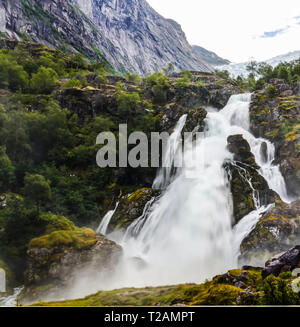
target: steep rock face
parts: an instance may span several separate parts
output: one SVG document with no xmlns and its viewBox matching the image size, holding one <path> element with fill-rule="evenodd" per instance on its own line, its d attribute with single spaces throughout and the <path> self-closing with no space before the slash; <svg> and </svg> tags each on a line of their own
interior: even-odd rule
<svg viewBox="0 0 300 327">
<path fill-rule="evenodd" d="M 244 139 L 242 135 L 236 135 L 228 137 L 228 150 L 235 155 L 234 156 L 235 164 L 230 162 L 225 165 L 229 173 L 231 181 L 231 190 L 233 198 L 234 219 L 236 223 L 252 211 L 256 209 L 254 200 L 254 196 L 259 198 L 261 205 L 267 205 L 273 203 L 277 197 L 276 193 L 274 191 L 270 190 L 266 180 L 258 173 L 259 166 L 256 164 L 254 156 L 251 152 L 248 142 Z M 249 182 L 251 180 L 252 188 Z"/>
<path fill-rule="evenodd" d="M 222 58 L 217 55 L 216 53 L 206 50 L 206 49 L 196 45 L 193 45 L 192 47 L 194 52 L 202 58 L 202 60 L 209 64 L 213 66 L 227 65 L 230 64 L 230 61 Z"/>
<path fill-rule="evenodd" d="M 173 63 L 177 70 L 190 69 L 206 72 L 212 72 L 211 68 L 203 62 L 201 58 L 194 54 L 191 47 L 188 43 L 182 30 L 176 22 L 164 18 L 157 13 L 143 0 L 134 0 L 130 1 L 120 0 L 115 1 L 105 0 L 74 0 L 70 1 L 64 0 L 0 0 L 0 31 L 12 38 L 20 39 L 27 35 L 34 41 L 53 47 L 81 53 L 86 57 L 107 61 L 119 72 L 130 71 L 142 74 L 159 71 L 169 63 Z"/>
<path fill-rule="evenodd" d="M 275 254 L 281 251 L 287 250 L 290 246 L 298 244 L 300 233 L 300 202 L 299 200 L 288 205 L 281 201 L 277 201 L 275 206 L 264 215 L 252 231 L 243 241 L 241 245 L 241 252 L 243 261 L 257 260 L 260 261 L 271 254 Z"/>
<path fill-rule="evenodd" d="M 159 71 L 170 63 L 174 65 L 177 70 L 187 69 L 206 72 L 210 72 L 211 68 L 202 61 L 200 57 L 193 52 L 192 48 L 188 43 L 184 33 L 179 24 L 172 20 L 164 18 L 151 8 L 145 0 L 72 0 L 73 4 L 79 7 L 114 45 L 118 49 L 125 60 L 124 65 L 132 67 L 135 72 L 142 74 Z"/>
<path fill-rule="evenodd" d="M 48 46 L 70 51 L 75 53 L 80 52 L 87 57 L 91 57 L 100 61 L 104 61 L 108 60 L 113 64 L 116 69 L 120 71 L 124 69 L 121 63 L 121 56 L 112 44 L 102 35 L 101 31 L 97 30 L 86 16 L 66 0 L 26 0 L 22 1 L 8 0 L 3 0 L 0 2 L 1 26 L 2 24 L 1 32 L 15 39 L 21 39 L 26 35 L 36 42 L 42 43 Z"/>
<path fill-rule="evenodd" d="M 273 79 L 270 84 L 265 87 L 262 91 L 258 92 L 253 95 L 250 109 L 251 125 L 251 129 L 256 136 L 267 138 L 275 144 L 276 148 L 276 161 L 280 165 L 281 171 L 286 181 L 289 195 L 295 197 L 300 195 L 300 106 L 300 100 L 299 83 L 293 88 L 285 83 L 284 80 L 277 79 Z"/>
</svg>

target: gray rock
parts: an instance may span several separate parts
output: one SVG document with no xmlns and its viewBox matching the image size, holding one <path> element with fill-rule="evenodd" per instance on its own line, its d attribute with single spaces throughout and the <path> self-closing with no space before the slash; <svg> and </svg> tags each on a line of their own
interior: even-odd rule
<svg viewBox="0 0 300 327">
<path fill-rule="evenodd" d="M 206 65 L 198 55 L 194 53 L 192 48 L 187 41 L 184 33 L 179 24 L 172 20 L 164 18 L 151 8 L 145 0 L 28 0 L 24 1 L 18 0 L 0 0 L 0 21 L 1 31 L 11 38 L 19 39 L 26 34 L 34 41 L 56 48 L 66 48 L 74 53 L 81 52 L 87 57 L 107 61 L 119 72 L 130 71 L 143 74 L 160 71 L 170 63 L 174 65 L 176 70 L 188 69 L 206 72 L 211 72 L 213 69 Z"/>
</svg>

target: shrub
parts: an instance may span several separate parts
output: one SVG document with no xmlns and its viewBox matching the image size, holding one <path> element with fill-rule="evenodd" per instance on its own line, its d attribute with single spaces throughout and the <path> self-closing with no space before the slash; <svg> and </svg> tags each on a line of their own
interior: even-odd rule
<svg viewBox="0 0 300 327">
<path fill-rule="evenodd" d="M 51 68 L 46 68 L 42 66 L 43 67 L 40 67 L 37 73 L 33 75 L 30 82 L 33 93 L 37 93 L 48 94 L 52 92 L 58 81 L 57 79 L 58 77 L 57 73 Z"/>
<path fill-rule="evenodd" d="M 72 79 L 64 83 L 61 87 L 63 89 L 77 88 L 81 88 L 81 86 L 82 86 L 80 81 L 75 78 Z"/>
<path fill-rule="evenodd" d="M 120 92 L 117 96 L 118 109 L 118 113 L 123 116 L 130 115 L 136 112 L 138 104 L 139 100 L 140 102 L 140 97 L 138 93 L 134 92 L 132 93 Z"/>
<path fill-rule="evenodd" d="M 278 95 L 278 91 L 276 87 L 274 85 L 270 84 L 266 89 L 266 93 L 268 97 L 273 98 L 277 96 Z"/>
</svg>

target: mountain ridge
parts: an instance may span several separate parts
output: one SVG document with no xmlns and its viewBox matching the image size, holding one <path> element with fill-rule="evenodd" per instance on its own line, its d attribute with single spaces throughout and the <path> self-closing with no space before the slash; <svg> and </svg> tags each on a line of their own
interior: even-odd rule
<svg viewBox="0 0 300 327">
<path fill-rule="evenodd" d="M 270 65 L 274 68 L 275 67 L 279 64 L 285 62 L 290 62 L 296 60 L 300 58 L 300 50 L 296 50 L 296 51 L 291 52 L 270 58 L 270 59 L 264 61 L 260 61 L 257 63 L 266 63 Z M 232 74 L 235 79 L 239 75 L 249 76 L 249 73 L 246 68 L 250 61 L 247 62 L 239 63 L 232 63 L 228 65 L 219 66 L 217 70 L 228 70 L 230 74 Z"/>
<path fill-rule="evenodd" d="M 217 66 L 226 65 L 231 63 L 229 60 L 225 59 L 222 58 L 215 53 L 197 45 L 193 45 L 192 47 L 194 52 L 200 56 L 205 62 L 213 66 Z"/>
<path fill-rule="evenodd" d="M 160 15 L 144 0 L 89 0 L 85 1 L 81 0 L 19 0 L 15 1 L 9 0 L 1 0 L 0 5 L 0 27 L 2 34 L 14 39 L 20 40 L 26 36 L 36 42 L 42 43 L 53 48 L 57 48 L 73 52 L 78 52 L 89 58 L 99 61 L 107 61 L 119 72 L 123 73 L 127 71 L 143 75 L 160 71 L 170 63 L 174 65 L 176 72 L 184 69 L 205 72 L 213 72 L 212 68 L 203 61 L 193 50 L 179 24 L 171 19 L 166 19 Z"/>
</svg>

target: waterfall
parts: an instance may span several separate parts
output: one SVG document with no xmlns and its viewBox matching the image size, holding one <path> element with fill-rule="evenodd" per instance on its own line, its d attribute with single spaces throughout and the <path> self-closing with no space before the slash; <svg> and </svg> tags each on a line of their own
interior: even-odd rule
<svg viewBox="0 0 300 327">
<path fill-rule="evenodd" d="M 160 168 L 153 187 L 165 189 L 159 199 L 149 201 L 143 213 L 128 229 L 122 239 L 118 240 L 124 250 L 124 256 L 115 276 L 105 283 L 104 288 L 109 289 L 123 287 L 140 287 L 191 282 L 200 283 L 207 279 L 233 268 L 238 267 L 238 258 L 240 245 L 245 236 L 249 234 L 261 217 L 272 205 L 262 207 L 257 194 L 250 180 L 246 180 L 252 188 L 256 209 L 240 221 L 236 226 L 232 228 L 233 213 L 232 196 L 230 190 L 230 181 L 224 167 L 225 161 L 231 161 L 234 165 L 233 156 L 227 149 L 227 138 L 231 135 L 241 134 L 248 141 L 257 163 L 261 166 L 260 172 L 266 179 L 270 187 L 280 195 L 283 200 L 288 201 L 285 183 L 278 166 L 273 165 L 275 150 L 274 146 L 267 140 L 260 138 L 255 138 L 249 131 L 250 122 L 249 113 L 251 94 L 240 94 L 231 97 L 226 107 L 220 111 L 210 111 L 207 116 L 204 137 L 196 142 L 197 156 L 193 157 L 192 150 L 188 147 L 184 149 L 183 168 L 172 169 L 173 165 L 168 169 Z M 168 154 L 175 153 L 179 148 L 179 138 L 186 120 L 186 115 L 179 120 L 167 149 Z M 173 164 L 174 158 L 171 154 L 166 160 Z"/>
<path fill-rule="evenodd" d="M 175 164 L 175 160 L 178 154 L 178 153 L 182 151 L 181 134 L 183 128 L 186 122 L 187 116 L 185 113 L 179 120 L 175 127 L 174 131 L 168 140 L 168 145 L 167 143 L 166 151 L 162 165 L 162 167 L 158 171 L 157 176 L 154 181 L 153 186 L 154 189 L 165 189 L 171 182 L 175 174 L 173 173 L 176 171 Z"/>
<path fill-rule="evenodd" d="M 4 298 L 0 298 L 0 307 L 13 307 L 17 306 L 18 299 L 20 295 L 24 288 L 25 287 L 17 287 L 19 288 L 15 288 L 13 294 L 9 296 Z"/>
<path fill-rule="evenodd" d="M 103 218 L 99 226 L 96 230 L 96 233 L 99 233 L 105 235 L 107 232 L 108 227 L 111 220 L 118 206 L 119 202 L 117 202 L 117 203 L 114 210 L 112 210 L 108 211 L 106 215 Z"/>
</svg>

